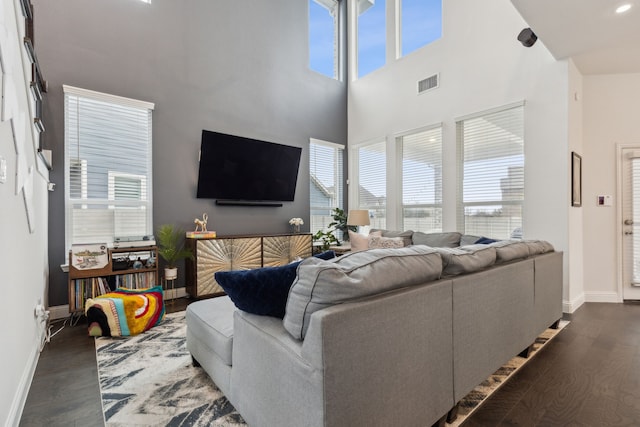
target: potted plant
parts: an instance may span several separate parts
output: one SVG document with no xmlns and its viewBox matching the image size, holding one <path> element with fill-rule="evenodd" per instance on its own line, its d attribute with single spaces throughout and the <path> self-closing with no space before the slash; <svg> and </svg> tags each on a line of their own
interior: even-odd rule
<svg viewBox="0 0 640 427">
<path fill-rule="evenodd" d="M 327 225 L 331 231 L 331 226 L 333 229 L 342 233 L 342 238 L 345 242 L 349 240 L 349 235 L 348 230 L 357 231 L 357 227 L 347 225 L 347 213 L 342 209 L 338 208 L 334 208 L 332 215 L 333 221 Z"/>
<path fill-rule="evenodd" d="M 177 276 L 177 262 L 182 259 L 193 258 L 192 252 L 188 249 L 184 248 L 184 231 L 171 224 L 163 224 L 158 230 L 157 236 L 158 244 L 158 254 L 166 262 L 165 269 L 165 280 L 174 280 Z"/>
</svg>

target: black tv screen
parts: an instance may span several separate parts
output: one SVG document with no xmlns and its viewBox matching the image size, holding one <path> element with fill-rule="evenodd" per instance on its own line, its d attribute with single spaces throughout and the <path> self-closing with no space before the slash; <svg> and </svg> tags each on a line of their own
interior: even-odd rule
<svg viewBox="0 0 640 427">
<path fill-rule="evenodd" d="M 294 201 L 300 159 L 302 148 L 289 146 L 242 137 L 203 130 L 202 135 L 197 192 L 197 197 L 224 200 L 251 201 Z"/>
</svg>

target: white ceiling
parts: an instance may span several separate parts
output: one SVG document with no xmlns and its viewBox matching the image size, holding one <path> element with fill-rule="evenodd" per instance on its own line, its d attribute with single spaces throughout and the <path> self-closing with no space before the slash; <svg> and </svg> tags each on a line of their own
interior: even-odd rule
<svg viewBox="0 0 640 427">
<path fill-rule="evenodd" d="M 542 42 L 556 59 L 573 58 L 575 64 L 582 74 L 599 74 L 640 73 L 640 0 L 510 0 L 527 23 L 538 37 L 538 42 Z M 625 3 L 632 4 L 631 10 L 623 14 L 616 14 L 615 9 Z"/>
</svg>

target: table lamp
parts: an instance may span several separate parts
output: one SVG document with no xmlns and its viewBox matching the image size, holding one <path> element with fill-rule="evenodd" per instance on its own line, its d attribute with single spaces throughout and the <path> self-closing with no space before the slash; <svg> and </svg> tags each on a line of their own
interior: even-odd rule
<svg viewBox="0 0 640 427">
<path fill-rule="evenodd" d="M 360 232 L 360 226 L 366 226 L 370 225 L 369 213 L 368 210 L 349 210 L 347 221 L 347 225 L 352 225 L 358 227 L 358 232 Z"/>
</svg>

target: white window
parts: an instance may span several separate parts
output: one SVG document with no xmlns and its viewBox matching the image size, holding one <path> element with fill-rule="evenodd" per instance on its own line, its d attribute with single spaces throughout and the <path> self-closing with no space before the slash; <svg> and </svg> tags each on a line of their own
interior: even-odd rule
<svg viewBox="0 0 640 427">
<path fill-rule="evenodd" d="M 386 61 L 386 0 L 359 0 L 356 2 L 357 14 L 357 76 L 361 77 L 385 65 Z"/>
<path fill-rule="evenodd" d="M 442 37 L 442 0 L 398 0 L 401 4 L 400 22 L 399 29 L 400 27 L 401 51 L 398 56 L 406 55 Z"/>
<path fill-rule="evenodd" d="M 340 5 L 338 0 L 308 0 L 309 6 L 309 65 L 312 70 L 335 79 L 339 79 L 339 59 L 340 55 L 339 44 L 339 21 Z"/>
<path fill-rule="evenodd" d="M 396 138 L 401 160 L 402 186 L 402 200 L 401 229 L 427 232 L 442 232 L 442 129 L 439 124 L 437 127 L 410 133 Z"/>
<path fill-rule="evenodd" d="M 115 237 L 148 235 L 153 233 L 151 189 L 152 175 L 151 159 L 152 147 L 152 116 L 153 104 L 72 87 L 64 85 L 65 101 L 65 178 L 66 246 L 67 252 L 72 244 L 93 243 L 112 243 Z"/>
<path fill-rule="evenodd" d="M 353 192 L 355 204 L 351 209 L 365 209 L 369 211 L 370 223 L 370 228 L 386 228 L 386 220 L 387 216 L 386 211 L 387 202 L 386 179 L 387 170 L 386 163 L 386 141 L 382 140 L 371 144 L 356 146 L 352 152 L 353 160 L 352 165 L 355 165 L 355 173 L 352 180 L 351 185 L 355 185 L 355 192 Z"/>
<path fill-rule="evenodd" d="M 311 139 L 309 160 L 310 164 L 310 232 L 314 234 L 320 230 L 327 231 L 329 223 L 333 222 L 332 212 L 336 208 L 343 208 L 344 191 L 343 184 L 343 158 L 344 146 L 315 139 Z"/>
<path fill-rule="evenodd" d="M 459 145 L 459 162 L 461 175 L 459 192 L 458 229 L 468 234 L 502 239 L 522 237 L 522 227 L 524 195 L 524 103 L 519 103 L 507 107 L 477 114 L 457 120 L 457 133 Z"/>
</svg>

